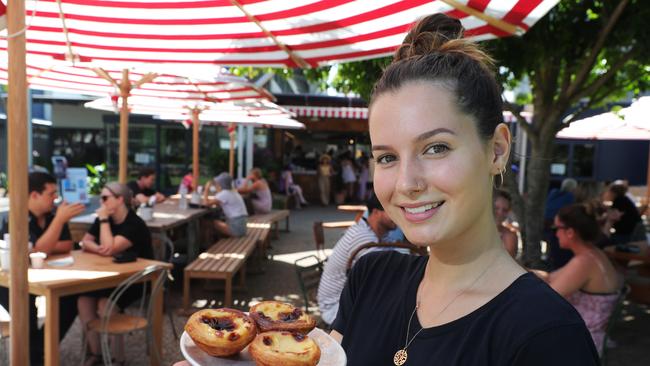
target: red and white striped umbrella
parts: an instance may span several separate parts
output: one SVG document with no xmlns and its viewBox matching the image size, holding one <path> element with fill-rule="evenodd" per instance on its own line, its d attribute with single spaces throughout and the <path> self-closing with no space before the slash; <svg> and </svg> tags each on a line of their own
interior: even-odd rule
<svg viewBox="0 0 650 366">
<path fill-rule="evenodd" d="M 290 0 L 188 0 L 184 1 L 142 0 L 101 1 L 91 0 L 27 0 L 26 4 L 27 50 L 29 57 L 43 57 L 56 60 L 71 60 L 101 64 L 159 63 L 288 66 L 314 66 L 390 55 L 401 42 L 407 30 L 419 17 L 434 13 L 445 13 L 461 20 L 470 38 L 480 40 L 524 33 L 560 0 Z M 4 38 L 0 42 L 0 51 L 6 50 L 7 42 Z"/>
<path fill-rule="evenodd" d="M 194 101 L 218 102 L 256 100 L 273 100 L 274 98 L 268 91 L 250 82 L 245 78 L 235 76 L 220 67 L 214 68 L 211 72 L 198 77 L 188 74 L 168 74 L 169 68 L 163 69 L 156 65 L 148 65 L 129 69 L 129 79 L 136 82 L 149 74 L 154 74 L 155 78 L 150 81 L 130 90 L 130 96 L 154 97 L 181 100 L 187 103 Z M 94 68 L 79 66 L 68 66 L 61 63 L 51 67 L 43 67 L 37 66 L 30 62 L 26 68 L 28 83 L 31 88 L 46 90 L 51 90 L 105 97 L 111 95 L 117 96 L 120 92 L 102 75 L 106 75 L 119 82 L 122 77 L 122 70 L 115 68 Z M 0 84 L 7 84 L 8 71 L 6 60 L 0 54 Z M 161 73 L 155 73 L 159 68 Z"/>
</svg>

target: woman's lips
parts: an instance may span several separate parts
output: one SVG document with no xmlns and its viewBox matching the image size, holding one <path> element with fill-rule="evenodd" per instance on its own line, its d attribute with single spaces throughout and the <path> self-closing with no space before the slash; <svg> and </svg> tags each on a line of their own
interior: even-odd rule
<svg viewBox="0 0 650 366">
<path fill-rule="evenodd" d="M 400 206 L 405 218 L 409 221 L 417 223 L 427 220 L 431 217 L 438 211 L 445 201 L 440 201 L 432 203 L 416 206 L 411 205 L 407 206 Z"/>
</svg>

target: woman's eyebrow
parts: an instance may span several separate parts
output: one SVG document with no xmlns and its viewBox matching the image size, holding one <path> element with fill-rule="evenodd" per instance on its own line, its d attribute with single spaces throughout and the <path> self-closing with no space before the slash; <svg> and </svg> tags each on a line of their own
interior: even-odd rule
<svg viewBox="0 0 650 366">
<path fill-rule="evenodd" d="M 418 142 L 425 140 L 438 134 L 444 133 L 448 133 L 454 135 L 456 135 L 457 134 L 453 131 L 449 129 L 445 128 L 439 128 L 432 130 L 421 134 L 415 138 L 415 141 Z"/>
<path fill-rule="evenodd" d="M 371 148 L 372 152 L 373 151 L 390 150 L 391 148 L 390 146 L 386 145 L 373 145 Z"/>
</svg>

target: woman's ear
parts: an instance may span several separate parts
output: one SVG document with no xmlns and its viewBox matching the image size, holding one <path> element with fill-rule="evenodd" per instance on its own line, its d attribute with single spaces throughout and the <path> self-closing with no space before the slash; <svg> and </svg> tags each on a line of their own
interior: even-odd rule
<svg viewBox="0 0 650 366">
<path fill-rule="evenodd" d="M 495 129 L 494 135 L 491 141 L 492 169 L 493 174 L 498 174 L 506 169 L 511 147 L 511 135 L 508 126 L 504 123 L 500 123 Z"/>
</svg>

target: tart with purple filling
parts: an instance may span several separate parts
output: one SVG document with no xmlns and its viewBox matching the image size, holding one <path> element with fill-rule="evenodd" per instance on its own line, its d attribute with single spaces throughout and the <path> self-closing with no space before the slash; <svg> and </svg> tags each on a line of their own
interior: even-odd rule
<svg viewBox="0 0 650 366">
<path fill-rule="evenodd" d="M 261 332 L 271 331 L 271 330 L 299 332 L 305 334 L 309 332 L 315 327 L 316 323 L 312 317 L 290 304 L 274 301 L 263 301 L 250 308 L 250 315 L 255 321 Z"/>
<path fill-rule="evenodd" d="M 219 309 L 206 309 L 195 312 L 188 320 L 185 326 L 185 330 L 199 348 L 213 356 L 232 356 L 242 351 L 254 338 L 257 332 L 255 322 L 248 315 L 238 310 L 224 308 Z"/>
<path fill-rule="evenodd" d="M 301 333 L 285 331 L 270 331 L 258 334 L 249 347 L 249 352 L 255 361 L 257 366 L 274 366 L 278 365 L 289 366 L 314 366 L 318 364 L 321 354 L 320 348 L 313 339 Z"/>
</svg>

